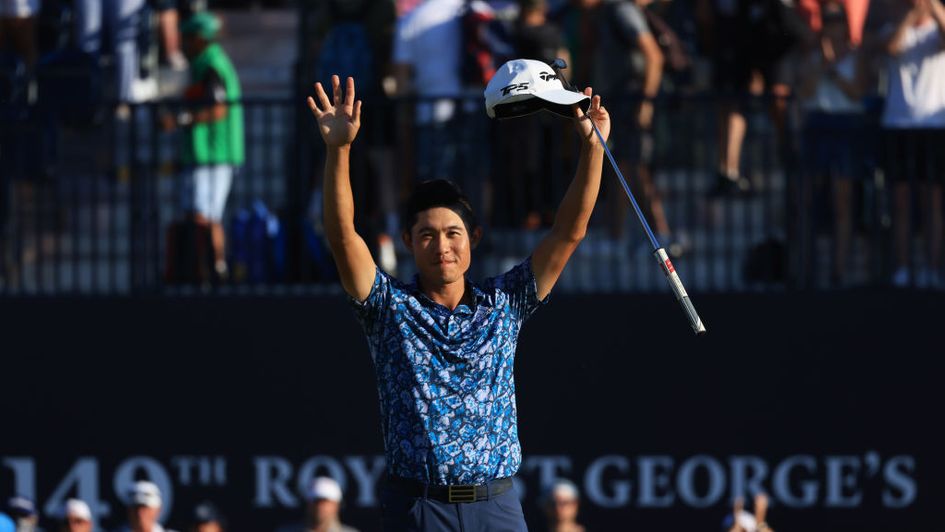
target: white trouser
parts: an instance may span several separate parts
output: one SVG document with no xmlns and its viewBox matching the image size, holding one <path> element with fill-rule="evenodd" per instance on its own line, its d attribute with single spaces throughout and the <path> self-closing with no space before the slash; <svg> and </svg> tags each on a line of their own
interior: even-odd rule
<svg viewBox="0 0 945 532">
<path fill-rule="evenodd" d="M 227 199 L 231 188 L 234 172 L 234 166 L 223 164 L 217 165 L 202 165 L 191 168 L 185 175 L 181 199 L 184 212 L 192 211 L 215 223 L 222 222 Z"/>
</svg>

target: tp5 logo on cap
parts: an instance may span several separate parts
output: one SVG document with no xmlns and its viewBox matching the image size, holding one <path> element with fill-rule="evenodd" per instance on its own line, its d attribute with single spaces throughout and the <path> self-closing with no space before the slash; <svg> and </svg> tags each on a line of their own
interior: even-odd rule
<svg viewBox="0 0 945 532">
<path fill-rule="evenodd" d="M 529 82 L 522 82 L 524 83 L 512 84 L 502 88 L 501 91 L 503 96 L 507 96 L 511 91 L 518 91 L 527 90 L 529 86 Z"/>
</svg>

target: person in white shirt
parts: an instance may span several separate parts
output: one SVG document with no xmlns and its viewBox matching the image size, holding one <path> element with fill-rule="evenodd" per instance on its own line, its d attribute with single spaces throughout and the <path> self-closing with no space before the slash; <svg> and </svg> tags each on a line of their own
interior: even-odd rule
<svg viewBox="0 0 945 532">
<path fill-rule="evenodd" d="M 945 8 L 939 0 L 903 0 L 910 8 L 890 32 L 886 47 L 889 56 L 887 97 L 881 124 L 886 132 L 886 173 L 893 183 L 894 199 L 894 229 L 896 269 L 892 278 L 894 286 L 935 286 L 941 283 L 941 259 L 943 231 L 942 204 L 942 186 L 945 179 L 945 54 Z M 918 184 L 917 195 L 924 221 L 925 263 L 913 280 L 910 269 L 911 255 L 911 201 L 916 189 L 912 184 Z"/>
<path fill-rule="evenodd" d="M 845 9 L 839 0 L 829 0 L 821 7 L 822 25 L 820 45 L 807 59 L 799 94 L 805 114 L 805 160 L 807 182 L 811 184 L 823 181 L 829 184 L 832 193 L 835 228 L 831 284 L 841 288 L 847 281 L 846 268 L 852 237 L 853 181 L 863 174 L 862 162 L 864 108 L 862 100 L 865 84 L 862 57 L 852 43 Z"/>
<path fill-rule="evenodd" d="M 479 103 L 482 87 L 473 88 L 464 84 L 462 63 L 464 0 L 427 0 L 399 20 L 396 28 L 392 56 L 392 71 L 395 79 L 393 95 L 418 98 L 413 118 L 400 112 L 398 131 L 402 152 L 406 153 L 404 171 L 406 175 L 415 174 L 415 182 L 446 178 L 459 184 L 477 210 L 484 210 L 486 192 L 485 187 L 489 153 L 485 129 L 488 123 Z M 474 98 L 465 97 L 474 94 Z"/>
</svg>

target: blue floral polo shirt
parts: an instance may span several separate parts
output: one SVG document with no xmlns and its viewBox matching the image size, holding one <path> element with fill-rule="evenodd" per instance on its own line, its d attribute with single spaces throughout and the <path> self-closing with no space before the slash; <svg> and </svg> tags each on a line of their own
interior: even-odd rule
<svg viewBox="0 0 945 532">
<path fill-rule="evenodd" d="M 377 379 L 388 472 L 392 475 L 435 484 L 476 484 L 516 474 L 521 462 L 521 450 L 518 438 L 513 365 L 519 331 L 523 323 L 543 302 L 539 300 L 530 258 L 502 275 L 488 279 L 480 287 L 472 284 L 473 308 L 461 303 L 453 312 L 420 293 L 416 281 L 406 285 L 378 269 L 370 295 L 363 303 L 350 299 L 368 339 Z"/>
</svg>

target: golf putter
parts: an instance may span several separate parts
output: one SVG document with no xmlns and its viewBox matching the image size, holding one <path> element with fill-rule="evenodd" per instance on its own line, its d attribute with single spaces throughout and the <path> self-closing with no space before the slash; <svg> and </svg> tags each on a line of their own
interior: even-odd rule
<svg viewBox="0 0 945 532">
<path fill-rule="evenodd" d="M 593 120 L 585 112 L 585 117 L 589 120 L 615 172 L 618 179 L 631 203 L 634 210 L 648 237 L 653 248 L 653 255 L 657 260 L 677 300 L 684 310 L 695 333 L 699 335 L 706 333 L 706 328 L 694 307 L 668 255 L 659 242 L 650 227 L 606 143 Z M 558 58 L 550 65 L 565 88 L 572 91 L 581 92 L 567 80 L 561 71 L 568 67 L 563 59 Z"/>
</svg>

